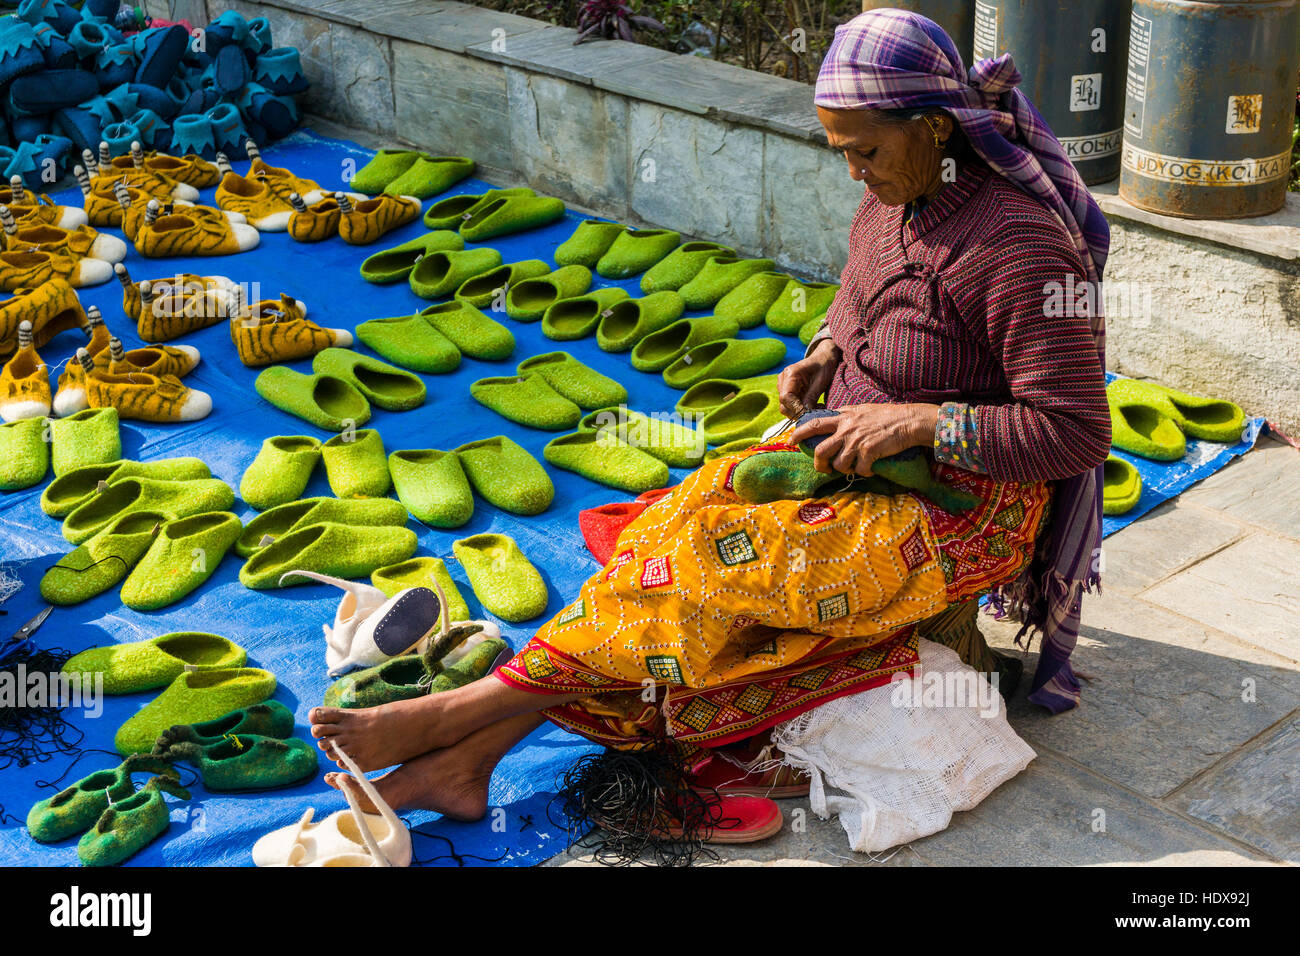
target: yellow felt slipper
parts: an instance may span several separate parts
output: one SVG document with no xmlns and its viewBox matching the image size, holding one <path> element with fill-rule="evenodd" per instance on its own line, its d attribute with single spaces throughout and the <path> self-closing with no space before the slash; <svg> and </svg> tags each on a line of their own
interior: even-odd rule
<svg viewBox="0 0 1300 956">
<path fill-rule="evenodd" d="M 156 151 L 148 151 L 143 154 L 143 166 L 147 171 L 163 176 L 176 182 L 184 183 L 198 189 L 209 188 L 216 185 L 221 179 L 221 174 L 216 165 L 194 154 L 189 154 L 179 157 Z M 113 158 L 110 163 L 114 169 L 124 170 L 132 168 L 137 164 L 132 154 Z"/>
<path fill-rule="evenodd" d="M 78 351 L 78 357 L 86 371 L 86 391 L 89 408 L 115 408 L 122 419 L 167 423 L 198 420 L 209 414 L 212 407 L 211 396 L 204 392 L 186 387 L 180 380 L 173 376 L 157 376 L 141 373 L 121 375 L 95 370 L 90 356 L 83 349 Z"/>
<path fill-rule="evenodd" d="M 3 239 L 5 251 L 42 251 L 77 257 L 90 257 L 113 263 L 120 262 L 127 255 L 127 245 L 119 238 L 101 233 L 87 225 L 67 229 L 43 223 L 16 223 L 9 207 L 0 204 L 0 226 L 4 231 Z"/>
<path fill-rule="evenodd" d="M 287 196 L 295 189 L 287 189 L 282 196 L 264 179 L 246 177 L 227 171 L 215 193 L 215 202 L 220 209 L 239 213 L 245 216 L 248 223 L 261 231 L 287 231 L 290 216 L 294 210 Z"/>
<path fill-rule="evenodd" d="M 85 370 L 74 354 L 66 363 L 63 371 L 59 377 L 52 404 L 53 412 L 62 418 L 88 408 L 85 384 Z M 98 307 L 90 306 L 86 311 L 88 339 L 85 349 L 92 358 L 97 358 L 101 352 L 106 354 L 112 334 L 108 331 Z"/>
<path fill-rule="evenodd" d="M 241 362 L 247 367 L 256 367 L 310 357 L 327 348 L 336 346 L 345 348 L 352 345 L 353 337 L 349 331 L 342 329 L 325 329 L 307 319 L 301 303 L 283 294 L 279 301 L 263 300 L 244 308 L 230 320 L 231 337 Z"/>
<path fill-rule="evenodd" d="M 42 418 L 49 415 L 51 406 L 51 395 L 47 368 L 34 347 L 31 322 L 23 321 L 19 327 L 17 352 L 0 370 L 0 419 L 8 423 L 30 418 Z"/>
<path fill-rule="evenodd" d="M 76 293 L 66 280 L 57 278 L 15 294 L 13 298 L 0 302 L 0 359 L 6 358 L 16 350 L 18 327 L 23 320 L 32 323 L 34 344 L 39 348 L 60 332 L 86 326 L 87 319 Z"/>
<path fill-rule="evenodd" d="M 279 194 L 286 197 L 291 192 L 297 192 L 308 205 L 314 204 L 324 197 L 325 193 L 317 182 L 297 175 L 285 168 L 271 166 L 262 159 L 258 145 L 249 138 L 245 145 L 245 150 L 250 162 L 249 177 L 267 180 Z M 365 199 L 364 195 L 352 194 L 352 198 Z"/>
<path fill-rule="evenodd" d="M 171 375 L 180 378 L 192 371 L 200 361 L 200 352 L 192 346 L 174 346 L 156 345 L 127 351 L 120 340 L 111 336 L 108 350 L 100 352 L 94 359 L 96 374 L 106 371 L 116 375 L 126 375 L 141 373 L 159 376 Z"/>
<path fill-rule="evenodd" d="M 294 192 L 289 197 L 293 210 L 288 221 L 287 230 L 291 238 L 299 242 L 319 242 L 338 235 L 342 213 L 339 201 L 333 197 L 327 197 L 310 206 L 306 204 L 298 193 Z"/>
<path fill-rule="evenodd" d="M 77 258 L 66 255 L 29 250 L 24 251 L 0 253 L 0 289 L 11 291 L 24 288 L 32 288 L 55 279 L 62 279 L 75 288 L 97 285 L 113 277 L 112 264 L 101 260 L 90 258 Z"/>
<path fill-rule="evenodd" d="M 421 201 L 412 196 L 395 196 L 386 194 L 354 203 L 345 193 L 339 192 L 333 195 L 342 211 L 337 233 L 346 242 L 353 245 L 365 245 L 375 242 L 388 233 L 421 217 Z"/>
<path fill-rule="evenodd" d="M 259 231 L 251 225 L 234 223 L 223 217 L 192 216 L 183 206 L 168 215 L 161 214 L 161 208 L 156 200 L 151 200 L 133 238 L 135 247 L 142 255 L 153 258 L 188 256 L 211 256 L 236 254 L 256 247 L 260 241 Z"/>
<path fill-rule="evenodd" d="M 111 185 L 120 182 L 152 197 L 162 200 L 179 200 L 192 201 L 198 198 L 198 190 L 194 187 L 149 170 L 132 166 L 128 169 L 99 167 L 98 172 L 90 177 L 92 189 L 101 184 Z"/>
<path fill-rule="evenodd" d="M 229 318 L 236 309 L 242 291 L 236 283 L 224 276 L 203 276 L 185 273 L 166 278 L 133 282 L 125 266 L 119 262 L 113 268 L 123 288 L 123 310 L 137 325 L 140 336 L 145 342 L 164 342 L 218 323 Z"/>
<path fill-rule="evenodd" d="M 44 223 L 65 228 L 74 228 L 88 223 L 88 219 L 84 210 L 57 204 L 46 195 L 38 195 L 25 190 L 19 176 L 19 183 L 8 188 L 0 187 L 0 201 L 9 206 L 17 221 L 21 223 Z"/>
</svg>

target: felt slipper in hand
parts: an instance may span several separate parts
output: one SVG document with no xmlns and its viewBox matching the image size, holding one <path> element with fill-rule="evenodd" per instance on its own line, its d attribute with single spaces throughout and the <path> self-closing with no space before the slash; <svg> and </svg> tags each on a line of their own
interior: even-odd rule
<svg viewBox="0 0 1300 956">
<path fill-rule="evenodd" d="M 63 665 L 62 674 L 79 676 L 84 686 L 102 676 L 103 692 L 107 694 L 128 694 L 167 686 L 184 674 L 211 671 L 225 674 L 232 668 L 240 668 L 246 662 L 246 653 L 243 648 L 218 635 L 198 632 L 177 632 L 138 642 L 119 644 L 87 650 L 73 656 Z"/>
<path fill-rule="evenodd" d="M 518 321 L 539 321 L 551 305 L 560 300 L 581 295 L 589 289 L 592 279 L 591 271 L 586 266 L 574 265 L 562 267 L 546 275 L 522 281 L 510 287 L 506 297 L 506 311 L 509 316 Z"/>
<path fill-rule="evenodd" d="M 1137 469 L 1130 463 L 1112 454 L 1107 457 L 1103 469 L 1103 512 L 1107 515 L 1122 515 L 1132 510 L 1138 503 L 1142 494 L 1143 483 Z"/>
<path fill-rule="evenodd" d="M 188 762 L 196 767 L 206 789 L 217 792 L 259 791 L 293 786 L 315 775 L 318 768 L 318 750 L 306 741 L 293 737 L 277 738 L 245 734 L 226 734 L 216 742 L 206 745 L 193 742 L 174 742 L 163 752 L 170 760 Z"/>
<path fill-rule="evenodd" d="M 387 185 L 411 167 L 419 156 L 417 151 L 409 150 L 385 148 L 377 151 L 371 160 L 358 170 L 349 184 L 349 188 L 355 191 L 372 195 L 382 193 Z"/>
<path fill-rule="evenodd" d="M 684 301 L 678 292 L 667 290 L 641 298 L 621 300 L 609 306 L 603 313 L 597 328 L 597 343 L 602 350 L 610 352 L 621 352 L 630 350 L 644 338 L 670 325 L 680 318 L 685 308 Z"/>
<path fill-rule="evenodd" d="M 147 551 L 124 582 L 121 593 L 122 603 L 136 610 L 155 610 L 177 602 L 196 589 L 212 575 L 242 529 L 239 519 L 230 512 L 210 512 L 166 522 L 154 537 Z"/>
<path fill-rule="evenodd" d="M 709 342 L 735 337 L 739 330 L 739 325 L 734 319 L 720 318 L 715 315 L 680 320 L 640 340 L 632 351 L 631 360 L 633 367 L 643 372 L 660 372 L 696 346 Z"/>
<path fill-rule="evenodd" d="M 647 230 L 625 229 L 616 236 L 607 250 L 596 263 L 596 272 L 603 277 L 613 279 L 623 279 L 645 271 L 669 255 L 681 242 L 680 233 L 670 230 Z"/>
<path fill-rule="evenodd" d="M 636 493 L 665 485 L 669 479 L 668 466 L 657 458 L 620 440 L 614 429 L 601 429 L 596 431 L 581 431 L 559 437 L 547 443 L 543 451 L 544 458 L 549 463 L 610 487 Z"/>
<path fill-rule="evenodd" d="M 541 325 L 543 334 L 552 340 L 565 341 L 581 339 L 594 332 L 613 304 L 629 298 L 628 292 L 618 287 L 609 287 L 586 294 L 557 301 L 544 311 Z"/>
<path fill-rule="evenodd" d="M 355 327 L 356 337 L 363 343 L 388 360 L 404 368 L 427 374 L 440 374 L 455 370 L 461 363 L 461 350 L 421 313 L 412 315 L 370 320 Z"/>
<path fill-rule="evenodd" d="M 618 538 L 624 528 L 644 511 L 648 505 L 639 501 L 615 503 L 579 511 L 578 520 L 580 530 L 587 548 L 602 566 L 607 565 L 615 551 Z"/>
<path fill-rule="evenodd" d="M 432 299 L 450 296 L 461 286 L 470 279 L 495 269 L 502 264 L 502 255 L 494 248 L 476 248 L 472 249 L 436 249 L 423 256 L 412 268 L 408 275 L 408 282 L 413 292 L 423 298 Z"/>
<path fill-rule="evenodd" d="M 736 252 L 733 248 L 710 242 L 688 242 L 679 246 L 665 258 L 653 266 L 643 275 L 640 283 L 641 291 L 645 294 L 667 290 L 679 290 L 690 281 L 702 270 L 709 259 L 718 256 L 732 256 Z"/>
<path fill-rule="evenodd" d="M 453 552 L 464 568 L 475 594 L 484 608 L 501 619 L 517 623 L 537 617 L 545 611 L 548 599 L 547 588 L 540 574 L 525 556 L 513 538 L 502 534 L 480 534 L 453 541 Z"/>
<path fill-rule="evenodd" d="M 511 420 L 530 427 L 555 431 L 576 426 L 583 413 L 578 405 L 561 395 L 539 373 L 522 377 L 500 377 L 480 379 L 470 385 L 471 396 L 482 405 Z"/>
<path fill-rule="evenodd" d="M 176 518 L 212 511 L 225 511 L 234 504 L 234 495 L 229 485 L 218 479 L 198 479 L 179 481 L 140 477 L 127 478 L 105 487 L 68 514 L 64 521 L 62 532 L 66 540 L 76 544 L 82 543 L 116 519 L 130 513 L 142 511 L 158 512 Z"/>
<path fill-rule="evenodd" d="M 268 544 L 297 530 L 321 523 L 337 523 L 349 525 L 404 526 L 407 519 L 406 509 L 398 502 L 387 498 L 345 500 L 325 497 L 316 497 L 288 503 L 271 508 L 248 523 L 234 545 L 236 553 L 243 557 L 252 556 Z"/>
<path fill-rule="evenodd" d="M 313 436 L 276 436 L 265 439 L 257 455 L 241 478 L 240 495 L 246 504 L 260 511 L 298 499 L 304 490 L 321 455 L 321 442 Z"/>
<path fill-rule="evenodd" d="M 367 576 L 376 569 L 411 557 L 416 547 L 416 535 L 406 527 L 386 526 L 350 526 L 334 523 L 317 523 L 290 532 L 259 551 L 247 561 L 240 573 L 240 582 L 250 589 L 268 589 L 305 583 L 305 579 L 294 574 L 299 569 L 337 577 L 350 578 Z"/>
<path fill-rule="evenodd" d="M 168 516 L 157 512 L 133 512 L 118 519 L 59 560 L 46 571 L 40 582 L 40 594 L 49 604 L 70 605 L 91 599 L 117 585 L 136 565 L 151 545 Z"/>
<path fill-rule="evenodd" d="M 1135 390 L 1129 380 L 1117 379 L 1105 387 L 1110 412 L 1113 447 L 1153 460 L 1172 461 L 1182 458 L 1186 452 L 1186 437 L 1170 414 L 1170 403 L 1161 397 L 1154 397 L 1150 391 Z"/>
<path fill-rule="evenodd" d="M 335 376 L 319 374 L 307 375 L 282 366 L 273 366 L 261 372 L 253 384 L 257 393 L 274 406 L 327 430 L 342 431 L 350 425 L 355 426 L 366 424 L 371 415 L 369 402 L 352 384 Z"/>
<path fill-rule="evenodd" d="M 493 238 L 543 226 L 564 218 L 565 206 L 561 199 L 549 197 L 516 195 L 512 196 L 499 196 L 484 203 L 473 210 L 461 221 L 459 228 L 460 235 L 468 241 L 481 242 Z"/>
<path fill-rule="evenodd" d="M 43 481 L 49 468 L 50 450 L 45 438 L 45 420 L 37 418 L 12 423 L 0 424 L 0 491 L 11 491 L 30 487 Z"/>
<path fill-rule="evenodd" d="M 469 278 L 456 289 L 454 296 L 457 300 L 466 302 L 480 309 L 490 307 L 492 311 L 505 312 L 505 300 L 510 288 L 526 280 L 550 273 L 550 267 L 540 259 L 532 259 L 501 265 L 493 269 Z"/>
<path fill-rule="evenodd" d="M 595 220 L 585 220 L 580 223 L 571 236 L 556 248 L 554 256 L 557 265 L 582 265 L 593 269 L 600 259 L 607 251 L 619 234 L 625 231 L 628 227 L 618 223 Z"/>
<path fill-rule="evenodd" d="M 1145 401 L 1171 418 L 1188 438 L 1224 443 L 1240 442 L 1246 420 L 1243 410 L 1232 402 L 1196 396 L 1152 382 L 1120 378 L 1107 387 L 1107 392 L 1128 401 Z"/>
<path fill-rule="evenodd" d="M 469 620 L 470 616 L 469 608 L 446 568 L 445 562 L 441 558 L 427 557 L 415 557 L 401 563 L 378 569 L 371 574 L 371 584 L 390 598 L 404 589 L 414 587 L 428 587 L 444 597 L 449 620 L 453 622 Z"/>
<path fill-rule="evenodd" d="M 495 506 L 511 513 L 529 516 L 541 513 L 550 505 L 554 497 L 554 486 L 544 467 L 524 448 L 504 435 L 463 444 L 454 450 L 475 492 Z"/>
<path fill-rule="evenodd" d="M 474 173 L 476 166 L 474 160 L 465 157 L 447 156 L 433 156 L 417 152 L 415 161 L 400 174 L 387 184 L 383 191 L 391 195 L 407 195 L 422 200 L 440 194 Z"/>
<path fill-rule="evenodd" d="M 514 351 L 516 343 L 512 332 L 505 326 L 484 314 L 477 308 L 463 301 L 454 301 L 428 307 L 419 314 L 429 325 L 448 339 L 462 354 L 471 358 L 492 361 L 508 358 Z"/>
<path fill-rule="evenodd" d="M 779 334 L 794 335 L 812 318 L 822 315 L 829 309 L 839 289 L 839 284 L 812 282 L 807 283 L 791 278 L 781 293 L 773 302 L 765 316 L 766 327 Z"/>
<path fill-rule="evenodd" d="M 272 699 L 261 703 L 238 709 L 214 719 L 195 723 L 175 725 L 163 732 L 156 741 L 153 753 L 157 755 L 165 752 L 174 743 L 191 743 L 206 747 L 217 743 L 228 735 L 254 735 L 271 738 L 282 739 L 292 736 L 295 724 L 294 714 L 284 705 Z"/>
<path fill-rule="evenodd" d="M 320 447 L 330 487 L 336 497 L 342 499 L 379 498 L 386 495 L 390 487 L 390 475 L 380 432 L 373 429 L 362 429 L 352 433 L 347 433 L 331 438 Z"/>
<path fill-rule="evenodd" d="M 532 190 L 525 187 L 504 189 L 494 189 L 482 194 L 465 194 L 449 197 L 432 204 L 423 216 L 423 222 L 426 227 L 432 229 L 456 229 L 477 210 L 498 198 L 513 196 L 535 196 Z"/>
<path fill-rule="evenodd" d="M 473 492 L 455 453 L 431 449 L 395 451 L 388 459 L 388 467 L 399 500 L 416 519 L 431 527 L 451 528 L 463 526 L 473 514 Z"/>
<path fill-rule="evenodd" d="M 95 771 L 55 794 L 34 804 L 27 815 L 26 824 L 30 836 L 38 842 L 47 843 L 59 842 L 84 831 L 93 826 L 107 808 L 135 794 L 135 787 L 131 779 L 131 774 L 147 772 L 177 778 L 179 773 L 165 760 L 147 755 L 132 755 L 114 769 Z"/>
<path fill-rule="evenodd" d="M 678 290 L 686 303 L 687 308 L 699 309 L 712 307 L 746 279 L 756 274 L 772 270 L 775 263 L 770 259 L 748 259 L 731 256 L 715 256 L 708 259 L 699 272 L 687 283 Z"/>
<path fill-rule="evenodd" d="M 699 466 L 706 446 L 703 434 L 695 429 L 675 423 L 662 416 L 651 417 L 641 412 L 618 406 L 590 412 L 579 422 L 579 429 L 586 431 L 610 430 L 620 441 L 646 452 L 671 467 L 695 468 Z"/>
<path fill-rule="evenodd" d="M 110 485 L 127 478 L 144 477 L 174 481 L 211 478 L 210 468 L 198 458 L 182 457 L 142 462 L 124 459 L 104 464 L 88 465 L 66 472 L 48 485 L 41 497 L 41 510 L 50 517 L 62 518 L 94 495 L 102 483 Z"/>
<path fill-rule="evenodd" d="M 77 850 L 78 857 L 85 866 L 112 866 L 120 864 L 147 846 L 164 833 L 170 824 L 170 811 L 161 794 L 165 792 L 184 800 L 190 799 L 190 792 L 174 783 L 171 777 L 155 776 L 139 791 L 108 807 L 89 830 L 79 840 Z"/>
<path fill-rule="evenodd" d="M 351 384 L 374 406 L 391 411 L 409 410 L 423 404 L 426 397 L 426 387 L 420 379 L 411 373 L 347 349 L 327 348 L 313 358 L 313 371 L 319 374 L 335 376 Z"/>
<path fill-rule="evenodd" d="M 521 376 L 539 375 L 560 395 L 583 408 L 594 409 L 621 404 L 627 400 L 627 390 L 621 383 L 590 368 L 566 352 L 549 352 L 526 359 L 517 366 L 517 373 Z"/>
<path fill-rule="evenodd" d="M 709 444 L 723 444 L 744 438 L 757 442 L 771 426 L 787 418 L 781 411 L 778 397 L 770 392 L 760 391 L 747 391 L 711 410 L 701 421 L 700 426 Z"/>
<path fill-rule="evenodd" d="M 185 672 L 176 677 L 160 695 L 140 710 L 122 725 L 115 736 L 115 746 L 122 755 L 150 752 L 161 734 L 173 725 L 195 723 L 214 719 L 237 709 L 259 703 L 269 698 L 276 688 L 276 678 L 269 672 L 258 668 L 231 667 Z"/>
<path fill-rule="evenodd" d="M 435 230 L 392 248 L 373 254 L 363 261 L 360 270 L 361 277 L 369 282 L 377 284 L 389 284 L 409 279 L 410 274 L 419 262 L 434 252 L 463 250 L 463 241 L 457 233 L 449 230 Z M 500 264 L 499 253 L 493 265 Z"/>
<path fill-rule="evenodd" d="M 823 487 L 833 482 L 843 483 L 844 476 L 833 472 L 828 474 L 817 471 L 811 457 L 797 451 L 772 451 L 752 455 L 739 462 L 732 472 L 731 479 L 732 488 L 741 499 L 752 504 L 763 504 L 779 500 L 803 500 L 817 497 Z"/>
<path fill-rule="evenodd" d="M 773 338 L 755 339 L 728 339 L 716 341 L 693 348 L 664 370 L 663 379 L 669 387 L 684 390 L 697 383 L 710 378 L 738 378 L 757 374 L 781 362 L 787 353 L 785 343 Z"/>
<path fill-rule="evenodd" d="M 83 466 L 115 462 L 121 459 L 119 416 L 117 409 L 109 407 L 88 409 L 66 418 L 52 420 L 50 424 L 53 470 L 57 477 Z"/>
</svg>

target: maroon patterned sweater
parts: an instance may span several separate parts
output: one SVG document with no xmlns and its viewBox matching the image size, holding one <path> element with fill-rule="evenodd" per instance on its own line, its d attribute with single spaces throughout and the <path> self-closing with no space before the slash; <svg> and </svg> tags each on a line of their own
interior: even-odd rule
<svg viewBox="0 0 1300 956">
<path fill-rule="evenodd" d="M 885 206 L 867 191 L 851 225 L 849 262 L 818 339 L 831 336 L 843 355 L 826 398 L 829 408 L 873 402 L 923 402 L 941 405 L 935 441 L 936 458 L 1003 480 L 1056 480 L 1081 473 L 1105 461 L 1111 443 L 1103 374 L 1079 290 L 1086 289 L 1086 273 L 1066 230 L 1050 210 L 981 163 L 970 164 L 906 225 L 904 207 Z M 1067 294 L 1052 297 L 1050 283 L 1059 283 Z"/>
</svg>

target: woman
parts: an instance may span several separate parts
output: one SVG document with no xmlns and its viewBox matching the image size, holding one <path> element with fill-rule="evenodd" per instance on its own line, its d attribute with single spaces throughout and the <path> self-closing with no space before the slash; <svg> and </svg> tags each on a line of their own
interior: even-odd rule
<svg viewBox="0 0 1300 956">
<path fill-rule="evenodd" d="M 1108 245 L 1105 222 L 1053 135 L 1020 93 L 1009 56 L 978 64 L 967 84 L 953 42 L 931 20 L 899 10 L 862 14 L 838 29 L 817 83 L 816 104 L 829 141 L 867 188 L 850 233 L 850 258 L 822 332 L 780 379 L 782 409 L 793 418 L 825 399 L 839 414 L 786 430 L 773 443 L 706 464 L 624 529 L 610 563 L 584 585 L 576 599 L 494 676 L 453 691 L 362 711 L 314 710 L 313 733 L 324 750 L 338 743 L 366 770 L 401 764 L 377 783 L 388 802 L 473 820 L 484 814 L 491 770 L 511 747 L 546 718 L 618 750 L 668 749 L 694 760 L 730 745 L 754 745 L 772 725 L 835 697 L 873 687 L 915 664 L 918 627 L 995 590 L 995 602 L 1048 635 L 1031 697 L 1057 710 L 1071 706 L 1078 690 L 1066 661 L 1077 628 L 1079 595 L 1097 579 L 1090 563 L 1100 532 L 1099 470 L 1110 444 L 1100 316 L 1046 308 L 1046 284 L 1098 282 Z M 852 490 L 754 505 L 732 486 L 754 460 L 818 436 L 816 468 L 869 477 L 874 461 L 913 449 L 933 449 L 932 480 L 971 497 L 975 506 L 946 512 L 923 494 L 882 495 Z"/>
</svg>

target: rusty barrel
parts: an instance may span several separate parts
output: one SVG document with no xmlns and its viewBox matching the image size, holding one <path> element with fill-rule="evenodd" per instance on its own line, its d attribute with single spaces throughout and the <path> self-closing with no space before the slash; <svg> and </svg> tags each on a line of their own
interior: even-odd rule
<svg viewBox="0 0 1300 956">
<path fill-rule="evenodd" d="M 1133 0 L 1119 195 L 1137 207 L 1168 215 L 1193 218 L 1223 219 L 1256 216 L 1279 210 L 1285 203 L 1295 105 L 1300 11 L 1296 0 L 1225 1 Z"/>
<path fill-rule="evenodd" d="M 910 11 L 926 17 L 938 24 L 952 39 L 963 61 L 964 67 L 969 68 L 972 62 L 972 41 L 974 26 L 974 0 L 862 0 L 862 12 L 889 8 Z"/>
<path fill-rule="evenodd" d="M 1131 0 L 976 0 L 973 49 L 976 60 L 1010 53 L 1022 76 L 1021 90 L 1033 103 L 1056 134 L 1086 183 L 1106 182 L 1119 175 Z"/>
</svg>

